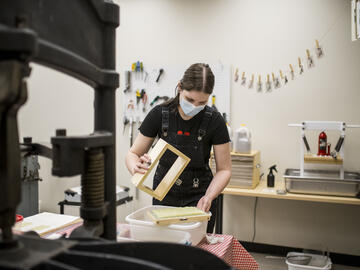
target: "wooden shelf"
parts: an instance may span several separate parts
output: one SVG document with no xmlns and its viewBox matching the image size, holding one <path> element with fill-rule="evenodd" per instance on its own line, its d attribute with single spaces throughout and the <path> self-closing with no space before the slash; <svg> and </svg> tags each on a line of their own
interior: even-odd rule
<svg viewBox="0 0 360 270">
<path fill-rule="evenodd" d="M 309 163 L 327 164 L 335 164 L 339 165 L 343 164 L 343 160 L 339 155 L 336 160 L 331 156 L 320 156 L 309 154 L 305 154 L 304 157 L 304 162 Z"/>
<path fill-rule="evenodd" d="M 252 157 L 259 153 L 259 150 L 251 150 L 251 152 L 249 153 L 241 153 L 233 152 L 232 150 L 231 155 L 233 156 L 237 156 L 248 157 Z"/>
<path fill-rule="evenodd" d="M 318 195 L 309 195 L 303 194 L 287 193 L 283 195 L 276 194 L 277 189 L 285 190 L 285 183 L 284 179 L 280 179 L 275 181 L 275 188 L 267 188 L 266 181 L 260 181 L 259 185 L 254 189 L 247 189 L 232 187 L 228 187 L 224 189 L 223 194 L 244 196 L 251 197 L 258 197 L 279 199 L 283 199 L 305 201 L 319 202 L 334 203 L 354 205 L 360 205 L 360 199 L 351 197 L 326 196 Z"/>
</svg>

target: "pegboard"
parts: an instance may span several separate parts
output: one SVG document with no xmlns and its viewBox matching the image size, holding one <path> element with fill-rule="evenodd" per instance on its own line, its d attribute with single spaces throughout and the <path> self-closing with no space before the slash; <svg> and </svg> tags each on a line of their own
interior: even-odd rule
<svg viewBox="0 0 360 270">
<path fill-rule="evenodd" d="M 129 91 L 123 93 L 123 109 L 125 117 L 132 120 L 136 127 L 137 128 L 151 109 L 158 105 L 165 101 L 160 99 L 151 106 L 150 103 L 154 100 L 156 96 L 165 96 L 172 98 L 176 95 L 175 90 L 178 83 L 181 79 L 188 66 L 180 66 L 163 67 L 149 66 L 144 63 L 144 71 L 140 72 L 130 71 L 130 86 Z M 220 64 L 213 65 L 210 65 L 215 77 L 215 84 L 212 96 L 216 95 L 216 100 L 215 104 L 220 113 L 226 113 L 228 122 L 230 122 L 230 67 Z M 136 94 L 136 90 L 140 91 L 144 88 L 148 98 L 147 102 L 143 104 L 142 100 L 137 101 Z M 164 70 L 158 82 L 156 82 L 161 68 Z M 208 105 L 211 106 L 213 100 L 210 95 Z M 124 91 L 125 87 L 123 84 L 121 91 Z M 125 79 L 125 69 L 122 73 Z M 132 102 L 133 106 L 129 106 Z"/>
</svg>

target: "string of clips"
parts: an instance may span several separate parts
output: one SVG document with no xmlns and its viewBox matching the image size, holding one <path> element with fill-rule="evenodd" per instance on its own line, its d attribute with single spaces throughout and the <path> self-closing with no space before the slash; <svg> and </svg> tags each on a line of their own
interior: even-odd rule
<svg viewBox="0 0 360 270">
<path fill-rule="evenodd" d="M 261 93 L 264 88 L 268 92 L 272 90 L 272 89 L 276 89 L 281 87 L 281 85 L 285 85 L 288 83 L 289 79 L 294 80 L 295 76 L 295 70 L 292 64 L 289 64 L 289 70 L 284 72 L 280 68 L 279 74 L 272 72 L 270 79 L 270 74 L 267 74 L 265 82 L 262 81 L 261 75 L 258 75 L 258 79 L 255 83 L 255 74 L 252 74 L 250 79 L 247 81 L 246 73 L 244 70 L 240 79 L 239 76 L 239 70 L 240 69 L 236 68 L 234 76 L 234 81 L 237 82 L 240 80 L 241 85 L 250 89 L 256 87 L 257 91 Z M 311 54 L 309 48 L 306 51 L 306 60 L 308 69 L 314 67 L 314 58 Z M 319 45 L 319 41 L 315 40 L 316 45 L 315 49 L 315 53 L 318 59 L 323 56 L 323 48 Z M 300 75 L 304 72 L 304 67 L 300 57 L 298 57 L 298 68 L 297 70 Z"/>
</svg>

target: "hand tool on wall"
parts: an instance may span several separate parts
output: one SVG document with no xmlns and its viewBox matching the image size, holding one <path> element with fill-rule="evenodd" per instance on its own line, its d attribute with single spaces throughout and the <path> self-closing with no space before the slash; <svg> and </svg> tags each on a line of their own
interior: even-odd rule
<svg viewBox="0 0 360 270">
<path fill-rule="evenodd" d="M 137 61 L 132 64 L 131 70 L 134 72 L 135 72 L 135 76 L 138 80 L 141 73 L 141 78 L 142 80 L 143 68 L 143 62 Z"/>
<path fill-rule="evenodd" d="M 299 70 L 299 74 L 302 74 L 304 70 L 303 67 L 302 62 L 301 64 L 301 59 L 302 58 L 298 57 L 298 62 Z"/>
<path fill-rule="evenodd" d="M 147 111 L 146 110 L 146 106 L 148 99 L 148 97 L 146 93 L 145 89 L 142 89 L 140 95 L 141 93 L 141 98 L 143 105 L 143 112 Z"/>
<path fill-rule="evenodd" d="M 128 117 L 129 123 L 129 133 L 130 143 L 130 147 L 132 146 L 133 138 L 133 126 L 135 109 L 134 105 L 134 101 L 132 100 L 130 100 L 128 105 L 127 106 Z"/>
<path fill-rule="evenodd" d="M 308 68 L 314 67 L 312 66 L 314 65 L 313 60 L 310 54 L 310 52 L 307 48 L 306 52 L 307 54 L 307 60 Z"/>
<path fill-rule="evenodd" d="M 234 81 L 237 82 L 239 77 L 238 70 L 238 69 L 237 67 L 235 73 L 234 77 Z"/>
<path fill-rule="evenodd" d="M 140 63 L 138 60 L 135 64 L 135 68 L 136 76 L 137 78 L 141 77 L 139 76 L 140 68 Z"/>
<path fill-rule="evenodd" d="M 159 71 L 158 78 L 157 76 L 156 82 L 158 83 L 160 79 L 160 78 L 164 72 L 164 69 L 161 68 Z"/>
<path fill-rule="evenodd" d="M 219 111 L 218 110 L 215 104 L 216 102 L 216 96 L 214 95 L 212 95 L 212 106 L 211 106 L 215 111 Z"/>
<path fill-rule="evenodd" d="M 316 44 L 316 53 L 318 58 L 321 58 L 319 57 L 323 56 L 323 51 L 321 47 L 320 48 L 318 40 L 315 40 Z"/>
<path fill-rule="evenodd" d="M 335 159 L 337 158 L 337 154 L 340 150 L 344 141 L 345 135 L 341 135 L 338 140 L 336 145 L 334 151 L 332 151 L 330 155 Z"/>
<path fill-rule="evenodd" d="M 133 116 L 130 116 L 129 125 L 129 133 L 130 143 L 130 147 L 132 146 L 133 140 L 133 121 L 134 123 L 133 118 Z"/>
<path fill-rule="evenodd" d="M 245 72 L 242 72 L 241 85 L 245 85 L 246 81 Z"/>
<path fill-rule="evenodd" d="M 131 71 L 134 72 L 135 72 L 135 79 L 136 77 L 136 62 L 135 62 L 133 63 L 132 63 L 131 67 Z"/>
<path fill-rule="evenodd" d="M 125 71 L 125 88 L 123 92 L 125 93 L 131 91 L 131 72 L 129 71 Z"/>
<path fill-rule="evenodd" d="M 139 89 L 137 89 L 136 92 L 136 101 L 137 107 L 141 99 L 141 94 Z"/>
<path fill-rule="evenodd" d="M 150 104 L 150 106 L 153 106 L 157 101 L 162 100 L 166 101 L 170 98 L 167 96 L 156 96 L 152 101 Z"/>
<path fill-rule="evenodd" d="M 266 85 L 266 90 L 269 91 L 271 90 L 271 87 L 270 76 L 271 75 L 267 74 Z"/>
<path fill-rule="evenodd" d="M 139 75 L 139 79 L 141 75 L 141 79 L 143 79 L 143 62 L 137 61 L 136 64 L 136 71 Z"/>
<path fill-rule="evenodd" d="M 123 120 L 123 135 L 125 133 L 126 125 L 129 124 L 129 119 L 127 118 L 125 114 L 124 113 Z"/>
<path fill-rule="evenodd" d="M 262 86 L 261 75 L 258 76 L 257 90 L 258 92 L 262 91 Z"/>
<path fill-rule="evenodd" d="M 160 96 L 157 96 L 151 101 L 150 106 L 152 106 L 159 100 Z"/>
</svg>

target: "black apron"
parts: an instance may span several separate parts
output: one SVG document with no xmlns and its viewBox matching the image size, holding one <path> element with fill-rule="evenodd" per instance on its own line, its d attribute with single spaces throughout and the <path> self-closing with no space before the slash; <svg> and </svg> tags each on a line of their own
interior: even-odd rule
<svg viewBox="0 0 360 270">
<path fill-rule="evenodd" d="M 162 205 L 182 207 L 187 206 L 196 206 L 198 202 L 205 194 L 213 178 L 213 175 L 210 169 L 209 164 L 204 161 L 204 154 L 203 139 L 206 135 L 206 132 L 214 110 L 206 105 L 205 112 L 198 130 L 196 134 L 186 134 L 182 131 L 173 128 L 169 129 L 169 123 L 176 123 L 176 112 L 170 112 L 170 107 L 162 107 L 162 127 L 161 138 L 176 148 L 190 158 L 190 162 L 168 193 L 162 201 L 153 198 L 153 205 Z M 154 178 L 153 187 L 154 191 L 177 158 L 175 154 L 166 151 L 160 160 Z M 208 224 L 207 232 L 212 232 L 215 224 L 216 206 L 216 199 L 213 201 L 210 209 L 212 216 Z"/>
</svg>

